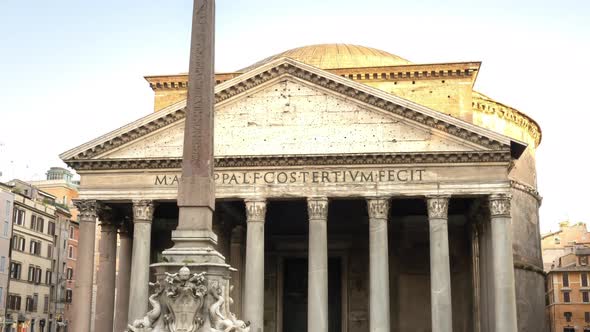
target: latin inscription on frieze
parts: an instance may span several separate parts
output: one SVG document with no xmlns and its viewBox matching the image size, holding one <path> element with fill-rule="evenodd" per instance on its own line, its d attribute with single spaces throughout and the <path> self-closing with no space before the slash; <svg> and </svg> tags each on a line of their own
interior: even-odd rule
<svg viewBox="0 0 590 332">
<path fill-rule="evenodd" d="M 372 170 L 368 169 L 358 170 L 329 170 L 307 171 L 236 171 L 226 172 L 222 171 L 214 173 L 214 179 L 217 185 L 244 185 L 299 184 L 326 184 L 349 183 L 363 183 L 406 182 L 421 182 L 425 180 L 426 173 L 426 169 L 410 168 L 402 168 L 398 169 L 382 169 Z M 169 175 L 161 174 L 163 175 L 155 175 L 154 182 L 154 186 L 177 186 L 180 180 L 180 175 L 173 174 Z"/>
</svg>

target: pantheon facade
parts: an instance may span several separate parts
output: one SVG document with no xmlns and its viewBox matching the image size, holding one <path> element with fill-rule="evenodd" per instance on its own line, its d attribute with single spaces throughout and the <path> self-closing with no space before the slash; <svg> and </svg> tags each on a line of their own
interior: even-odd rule
<svg viewBox="0 0 590 332">
<path fill-rule="evenodd" d="M 233 268 L 233 312 L 255 323 L 256 332 L 307 332 L 308 316 L 327 324 L 329 332 L 402 331 L 490 331 L 544 331 L 544 292 L 538 214 L 541 199 L 536 187 L 535 152 L 541 140 L 541 130 L 532 117 L 472 89 L 480 69 L 480 62 L 417 64 L 387 52 L 357 45 L 329 44 L 300 47 L 272 56 L 236 72 L 216 74 L 215 155 L 216 208 L 214 218 L 218 249 Z M 122 331 L 139 308 L 148 310 L 148 281 L 156 279 L 148 265 L 164 261 L 162 252 L 173 245 L 170 232 L 178 225 L 177 190 L 180 176 L 187 84 L 187 74 L 145 77 L 155 93 L 154 112 L 61 154 L 61 158 L 81 175 L 79 208 L 81 217 L 77 283 L 75 293 L 76 319 L 91 319 L 89 307 L 93 280 L 94 230 L 100 226 L 100 256 L 97 279 L 95 332 Z"/>
</svg>

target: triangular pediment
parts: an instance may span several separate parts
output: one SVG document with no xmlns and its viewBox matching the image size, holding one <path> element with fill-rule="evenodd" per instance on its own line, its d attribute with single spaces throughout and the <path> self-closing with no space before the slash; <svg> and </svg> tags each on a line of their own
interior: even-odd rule
<svg viewBox="0 0 590 332">
<path fill-rule="evenodd" d="M 288 59 L 280 59 L 217 86 L 216 91 L 215 136 L 215 157 L 294 155 L 441 153 L 479 151 L 509 151 L 516 143 L 504 136 L 462 121 L 384 92 Z M 60 155 L 66 161 L 83 160 L 180 158 L 182 153 L 185 100 Z"/>
</svg>

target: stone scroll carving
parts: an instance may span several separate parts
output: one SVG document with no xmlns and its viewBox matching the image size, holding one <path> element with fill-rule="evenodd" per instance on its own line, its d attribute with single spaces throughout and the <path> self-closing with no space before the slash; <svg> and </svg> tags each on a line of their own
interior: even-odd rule
<svg viewBox="0 0 590 332">
<path fill-rule="evenodd" d="M 214 280 L 208 280 L 206 273 L 192 273 L 188 267 L 184 266 L 176 273 L 167 273 L 162 283 L 158 282 L 149 284 L 154 288 L 154 293 L 148 298 L 153 309 L 142 318 L 129 325 L 126 332 L 250 332 L 250 324 L 237 319 L 235 315 L 225 309 L 224 287 Z M 231 297 L 227 300 L 231 303 Z"/>
</svg>

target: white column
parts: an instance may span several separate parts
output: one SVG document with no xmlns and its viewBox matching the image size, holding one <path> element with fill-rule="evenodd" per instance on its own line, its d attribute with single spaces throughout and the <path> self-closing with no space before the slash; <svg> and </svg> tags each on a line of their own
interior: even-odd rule
<svg viewBox="0 0 590 332">
<path fill-rule="evenodd" d="M 491 220 L 493 269 L 494 281 L 494 291 L 495 331 L 500 332 L 517 332 L 517 321 L 516 308 L 514 268 L 513 261 L 511 215 L 510 216 L 511 202 L 511 195 L 503 194 L 505 195 L 494 195 L 490 196 L 489 201 Z"/>
<path fill-rule="evenodd" d="M 153 217 L 154 207 L 153 201 L 147 200 L 133 201 L 133 213 L 134 217 L 133 221 L 134 225 L 132 252 L 131 275 L 132 287 L 130 287 L 128 318 L 130 324 L 135 320 L 145 316 L 148 311 L 149 283 L 150 250 L 151 246 L 151 225 Z"/>
<path fill-rule="evenodd" d="M 389 200 L 386 198 L 372 198 L 367 200 L 369 219 L 370 274 L 370 318 L 369 322 L 370 328 L 370 332 L 390 332 L 390 312 L 389 271 L 388 229 Z"/>
<path fill-rule="evenodd" d="M 101 207 L 99 203 L 95 200 L 76 200 L 74 203 L 78 210 L 80 223 L 79 230 L 79 240 L 76 275 L 76 280 L 74 288 L 72 305 L 73 311 L 71 327 L 71 331 L 90 331 L 91 321 L 91 313 L 94 261 L 95 234 L 97 217 Z"/>
<path fill-rule="evenodd" d="M 113 224 L 112 215 L 112 211 L 107 214 L 109 218 L 101 216 L 101 237 L 99 247 L 100 252 L 98 273 L 97 278 L 97 293 L 95 323 L 95 332 L 113 332 L 116 272 L 116 256 L 117 234 L 117 227 Z"/>
<path fill-rule="evenodd" d="M 132 241 L 129 230 L 128 225 L 121 225 L 119 229 L 119 237 L 120 243 L 118 255 L 119 259 L 118 265 L 119 263 L 116 287 L 116 296 L 115 313 L 114 332 L 119 332 L 124 331 L 127 327 L 128 321 L 129 299 L 130 282 L 132 255 Z"/>
<path fill-rule="evenodd" d="M 245 321 L 251 321 L 251 332 L 263 332 L 264 326 L 264 239 L 264 226 L 266 211 L 266 202 L 263 198 L 258 200 L 246 200 L 247 228 L 246 251 L 245 288 L 245 292 L 243 309 Z"/>
<path fill-rule="evenodd" d="M 427 197 L 430 234 L 430 259 L 431 293 L 431 308 L 432 332 L 452 332 L 452 316 L 451 283 L 448 232 L 448 206 L 450 197 L 446 196 Z"/>
<path fill-rule="evenodd" d="M 327 232 L 328 198 L 308 198 L 309 234 L 308 265 L 308 301 L 307 330 L 317 332 L 328 332 L 328 261 Z"/>
<path fill-rule="evenodd" d="M 230 252 L 230 263 L 236 270 L 232 272 L 232 278 L 231 280 L 233 288 L 232 297 L 233 301 L 232 312 L 238 317 L 243 317 L 242 306 L 242 300 L 243 288 L 242 281 L 244 273 L 243 251 L 242 251 L 244 240 L 244 226 L 238 225 L 232 229 L 231 235 Z"/>
</svg>

